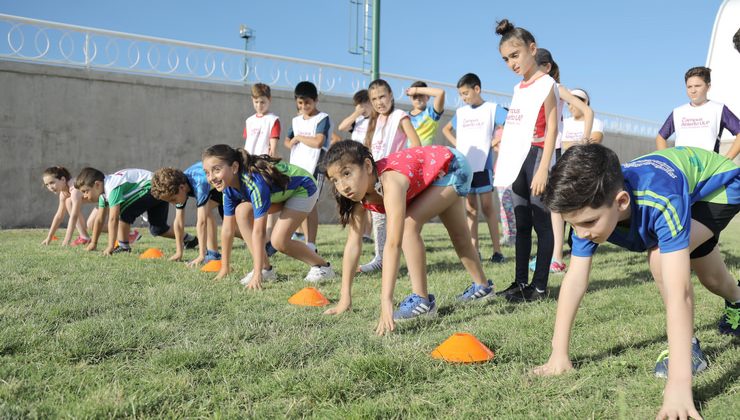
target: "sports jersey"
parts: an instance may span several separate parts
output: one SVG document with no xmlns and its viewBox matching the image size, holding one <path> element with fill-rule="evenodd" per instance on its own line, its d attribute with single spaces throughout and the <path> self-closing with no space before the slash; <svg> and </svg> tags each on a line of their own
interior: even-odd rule
<svg viewBox="0 0 740 420">
<path fill-rule="evenodd" d="M 406 204 L 410 202 L 436 180 L 443 177 L 446 173 L 450 162 L 454 156 L 449 147 L 433 145 L 412 148 L 393 153 L 377 161 L 376 165 L 378 177 L 387 171 L 396 171 L 406 176 L 409 181 L 409 185 L 406 196 Z M 378 213 L 385 213 L 384 204 L 362 203 L 365 208 Z"/>
<path fill-rule="evenodd" d="M 583 139 L 585 122 L 584 120 L 576 120 L 572 116 L 563 120 L 563 125 L 562 142 L 567 144 L 568 143 L 579 142 Z M 592 127 L 592 133 L 599 132 L 603 132 L 603 122 L 594 117 Z"/>
<path fill-rule="evenodd" d="M 364 143 L 369 125 L 369 117 L 365 117 L 361 115 L 355 121 L 352 126 L 351 130 L 351 139 L 364 144 Z"/>
<path fill-rule="evenodd" d="M 268 212 L 271 204 L 284 202 L 293 197 L 308 197 L 317 192 L 316 182 L 310 173 L 297 166 L 281 161 L 275 164 L 276 169 L 291 178 L 285 190 L 276 185 L 269 184 L 259 173 L 249 174 L 243 171 L 240 175 L 240 188 L 226 187 L 223 192 L 223 198 L 224 216 L 234 216 L 236 207 L 242 202 L 250 202 L 253 206 L 255 219 L 265 216 Z"/>
<path fill-rule="evenodd" d="M 476 106 L 468 105 L 458 108 L 451 122 L 452 127 L 456 132 L 456 147 L 467 159 L 473 172 L 477 172 L 487 169 L 492 169 L 488 161 L 491 154 L 491 144 L 496 126 L 501 126 L 505 122 L 506 112 L 496 104 L 491 102 L 484 102 Z"/>
<path fill-rule="evenodd" d="M 624 188 L 631 196 L 631 214 L 628 226 L 618 225 L 607 241 L 633 251 L 643 251 L 657 247 L 664 253 L 685 249 L 689 246 L 691 215 L 691 204 L 700 201 L 721 204 L 740 204 L 740 168 L 731 161 L 718 154 L 698 148 L 678 147 L 659 151 L 640 157 L 622 165 Z M 574 234 L 572 255 L 587 257 L 593 255 L 598 245 Z"/>
<path fill-rule="evenodd" d="M 426 108 L 423 111 L 416 115 L 408 114 L 411 122 L 420 140 L 422 146 L 431 145 L 435 136 L 442 113 L 437 113 L 432 103 L 428 103 Z"/>
<path fill-rule="evenodd" d="M 206 204 L 209 198 L 209 194 L 213 188 L 207 180 L 203 167 L 202 162 L 196 162 L 183 172 L 188 181 L 191 190 L 187 193 L 188 197 L 194 197 L 196 202 L 196 207 L 200 207 Z M 186 203 L 181 203 L 174 206 L 179 209 L 184 208 Z"/>
<path fill-rule="evenodd" d="M 314 137 L 320 134 L 324 134 L 324 142 L 321 147 L 315 148 L 300 142 L 292 147 L 290 155 L 290 163 L 298 166 L 304 169 L 310 173 L 314 172 L 321 155 L 322 151 L 327 149 L 330 143 L 331 127 L 329 115 L 323 112 L 318 112 L 317 114 L 306 119 L 301 115 L 294 117 L 292 121 L 292 126 L 287 137 L 292 138 L 296 136 Z"/>
<path fill-rule="evenodd" d="M 249 154 L 257 155 L 268 154 L 269 150 L 269 140 L 273 138 L 279 138 L 281 131 L 279 117 L 271 113 L 263 115 L 253 115 L 248 118 L 245 123 L 244 136 L 245 141 L 244 148 Z"/>
<path fill-rule="evenodd" d="M 687 146 L 698 147 L 719 153 L 721 134 L 725 128 L 736 136 L 740 131 L 740 121 L 725 105 L 710 100 L 699 106 L 695 106 L 689 103 L 674 109 L 658 133 L 666 140 L 675 132 L 676 134 L 675 146 Z"/>
<path fill-rule="evenodd" d="M 371 151 L 374 159 L 377 161 L 391 154 L 391 153 L 400 151 L 407 148 L 407 137 L 404 131 L 400 127 L 401 121 L 406 118 L 409 118 L 406 112 L 397 108 L 387 116 L 379 115 L 372 138 Z"/>
<path fill-rule="evenodd" d="M 148 193 L 151 189 L 151 184 L 152 172 L 141 169 L 123 169 L 113 174 L 105 176 L 104 181 L 104 191 L 99 198 L 99 207 L 102 208 L 120 205 L 122 210 L 126 209 L 130 204 Z"/>
</svg>

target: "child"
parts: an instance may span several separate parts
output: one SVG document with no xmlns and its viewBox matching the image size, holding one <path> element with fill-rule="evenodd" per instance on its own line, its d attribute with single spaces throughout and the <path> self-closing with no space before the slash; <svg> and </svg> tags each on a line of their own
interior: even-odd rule
<svg viewBox="0 0 740 420">
<path fill-rule="evenodd" d="M 411 122 L 420 140 L 422 146 L 431 145 L 436 134 L 440 119 L 444 111 L 445 91 L 439 88 L 429 88 L 425 82 L 421 81 L 415 81 L 406 91 L 406 95 L 412 99 L 413 108 L 409 113 Z M 433 105 L 428 104 L 430 97 L 434 97 Z"/>
<path fill-rule="evenodd" d="M 689 146 L 698 147 L 719 153 L 721 134 L 726 127 L 735 137 L 734 143 L 725 156 L 732 160 L 740 153 L 740 121 L 725 105 L 707 99 L 707 94 L 711 86 L 711 70 L 706 67 L 695 67 L 688 70 L 685 75 L 686 89 L 690 102 L 673 110 L 656 136 L 656 146 L 658 150 L 667 149 L 667 140 L 675 130 L 676 136 L 675 146 Z"/>
<path fill-rule="evenodd" d="M 570 90 L 571 95 L 577 100 L 572 103 L 568 103 L 568 109 L 571 115 L 570 117 L 563 120 L 562 143 L 563 149 L 566 150 L 573 145 L 583 143 L 601 143 L 604 137 L 603 128 L 603 123 L 600 119 L 593 117 L 592 127 L 589 136 L 586 136 L 586 132 L 585 127 L 587 122 L 587 118 L 583 112 L 577 105 L 584 104 L 590 108 L 590 98 L 587 92 L 582 88 Z"/>
<path fill-rule="evenodd" d="M 668 377 L 664 393 L 663 406 L 657 417 L 700 418 L 694 407 L 691 390 L 692 360 L 696 372 L 707 366 L 697 340 L 693 339 L 693 295 L 689 270 L 694 271 L 702 284 L 713 293 L 725 299 L 725 314 L 719 324 L 720 332 L 737 336 L 740 332 L 740 286 L 728 271 L 717 246 L 720 233 L 740 209 L 740 168 L 720 155 L 697 148 L 679 147 L 652 153 L 620 166 L 618 158 L 614 152 L 598 144 L 588 144 L 571 147 L 554 167 L 543 199 L 551 211 L 560 213 L 575 229 L 570 267 L 561 286 L 552 344 L 553 350 L 547 363 L 535 369 L 535 373 L 543 375 L 559 374 L 573 368 L 568 355 L 570 334 L 576 313 L 587 287 L 593 254 L 599 244 L 607 241 L 634 251 L 646 251 L 651 271 L 661 293 L 666 308 L 669 360 L 661 360 L 656 367 L 656 375 Z"/>
<path fill-rule="evenodd" d="M 217 225 L 212 210 L 216 207 L 223 218 L 222 194 L 209 184 L 201 162 L 196 162 L 184 171 L 169 167 L 157 170 L 153 175 L 151 183 L 151 193 L 155 198 L 175 205 L 176 213 L 173 225 L 177 247 L 175 254 L 169 259 L 173 261 L 180 261 L 183 255 L 183 248 L 185 212 L 185 206 L 189 197 L 195 198 L 197 210 L 196 229 L 199 246 L 199 256 L 188 263 L 188 266 L 194 266 L 214 260 L 220 260 L 222 255 L 218 252 L 217 233 Z"/>
<path fill-rule="evenodd" d="M 515 208 L 516 230 L 515 259 L 516 263 L 515 280 L 503 293 L 510 302 L 517 302 L 537 300 L 546 298 L 550 260 L 553 249 L 553 235 L 550 215 L 539 197 L 546 185 L 558 129 L 556 88 L 555 81 L 538 67 L 535 58 L 537 47 L 533 35 L 525 29 L 516 27 L 505 19 L 497 24 L 496 33 L 502 36 L 499 46 L 500 52 L 508 67 L 523 78 L 522 82 L 516 85 L 504 128 L 495 171 L 494 185 L 504 187 L 511 184 Z M 532 244 L 532 226 L 538 234 L 537 264 L 531 285 L 528 285 L 528 265 Z"/>
<path fill-rule="evenodd" d="M 86 200 L 98 201 L 99 210 L 94 224 L 92 237 L 86 251 L 96 250 L 103 223 L 103 209 L 108 209 L 108 244 L 102 254 L 107 255 L 125 252 L 130 253 L 131 249 L 129 240 L 130 226 L 138 216 L 146 212 L 148 217 L 150 233 L 154 236 L 162 236 L 168 238 L 175 238 L 173 231 L 167 223 L 168 204 L 153 197 L 150 192 L 152 173 L 146 170 L 138 169 L 123 169 L 111 175 L 107 175 L 96 169 L 87 167 L 83 169 L 75 180 L 75 187 L 80 190 Z M 185 247 L 189 249 L 197 246 L 197 238 L 188 235 L 185 239 Z M 114 247 L 117 235 L 118 241 L 118 246 Z"/>
<path fill-rule="evenodd" d="M 493 155 L 492 148 L 496 142 L 495 129 L 502 126 L 506 117 L 506 112 L 495 103 L 484 101 L 481 96 L 481 82 L 478 76 L 470 72 L 461 77 L 457 84 L 458 91 L 466 106 L 457 109 L 455 116 L 443 129 L 443 134 L 467 159 L 473 171 L 471 189 L 466 200 L 466 212 L 473 245 L 480 255 L 478 236 L 478 200 L 480 199 L 482 211 L 486 220 L 493 245 L 493 254 L 489 261 L 496 263 L 505 262 L 501 251 L 498 226 L 499 218 L 493 192 Z M 451 132 L 454 128 L 456 136 Z"/>
<path fill-rule="evenodd" d="M 261 155 L 266 154 L 277 158 L 277 143 L 280 137 L 280 132 L 281 128 L 280 124 L 279 117 L 269 111 L 271 100 L 271 91 L 268 85 L 261 83 L 255 83 L 251 88 L 252 102 L 255 114 L 246 119 L 244 134 L 245 143 L 244 148 L 248 153 L 255 155 Z"/>
<path fill-rule="evenodd" d="M 41 245 L 49 245 L 56 231 L 63 220 L 65 213 L 69 213 L 69 219 L 64 239 L 63 239 L 60 246 L 66 246 L 70 244 L 75 227 L 78 229 L 79 237 L 72 242 L 72 246 L 89 244 L 90 240 L 84 219 L 81 213 L 81 209 L 83 198 L 81 192 L 74 187 L 74 179 L 71 178 L 68 170 L 61 166 L 55 166 L 44 169 L 43 176 L 43 181 L 44 185 L 49 191 L 58 195 L 59 201 L 58 207 L 53 219 L 46 238 L 42 241 Z"/>
<path fill-rule="evenodd" d="M 394 331 L 395 322 L 436 315 L 437 307 L 435 297 L 427 292 L 426 254 L 421 232 L 424 224 L 438 215 L 447 230 L 456 251 L 467 272 L 473 277 L 473 283 L 457 298 L 462 301 L 482 300 L 494 296 L 494 283 L 486 278 L 472 243 L 464 216 L 464 205 L 461 199 L 469 190 L 473 174 L 464 156 L 458 150 L 442 146 L 425 146 L 392 153 L 376 162 L 367 148 L 357 142 L 346 140 L 333 145 L 327 154 L 325 162 L 326 173 L 335 188 L 341 223 L 350 227 L 344 251 L 341 296 L 337 305 L 324 313 L 337 314 L 348 310 L 351 305 L 351 286 L 361 251 L 361 235 L 366 209 L 387 215 L 387 239 L 383 252 L 381 303 L 381 314 L 376 333 L 380 335 Z M 397 311 L 393 312 L 393 292 L 398 272 L 401 249 L 405 257 L 413 293 L 404 299 Z"/>
<path fill-rule="evenodd" d="M 410 147 L 420 147 L 420 141 L 411 123 L 408 115 L 405 111 L 395 108 L 393 93 L 389 84 L 384 79 L 377 79 L 370 83 L 368 92 L 373 111 L 371 116 L 365 141 L 365 146 L 370 150 L 376 162 L 392 153 Z M 372 217 L 375 240 L 375 256 L 371 261 L 358 267 L 359 272 L 369 273 L 381 270 L 383 261 L 383 249 L 385 241 L 385 214 L 377 212 L 372 212 Z"/>
<path fill-rule="evenodd" d="M 234 149 L 227 145 L 214 145 L 203 151 L 203 167 L 209 182 L 223 195 L 224 218 L 222 229 L 222 267 L 215 279 L 221 279 L 230 272 L 230 259 L 236 223 L 251 253 L 254 268 L 240 282 L 250 289 L 262 289 L 262 281 L 276 280 L 276 275 L 265 252 L 267 214 L 281 212 L 271 235 L 271 243 L 277 250 L 306 263 L 311 267 L 304 281 L 316 282 L 333 278 L 335 274 L 329 264 L 303 243 L 291 240 L 290 236 L 314 207 L 319 195 L 315 181 L 310 173 L 299 167 L 265 155 L 259 156 L 250 155 L 243 149 Z"/>
<path fill-rule="evenodd" d="M 364 142 L 366 135 L 372 109 L 369 98 L 367 89 L 363 89 L 353 94 L 353 103 L 355 107 L 354 111 L 339 124 L 338 130 L 352 133 L 351 134 L 351 139 L 360 142 Z M 333 141 L 332 144 L 342 140 L 341 138 L 336 141 Z"/>
<path fill-rule="evenodd" d="M 318 94 L 316 86 L 312 82 L 304 81 L 297 84 L 294 91 L 295 101 L 300 114 L 292 119 L 292 126 L 285 141 L 285 146 L 291 150 L 290 157 L 290 163 L 304 169 L 314 177 L 319 194 L 323 183 L 323 175 L 317 169 L 317 165 L 322 155 L 328 147 L 331 137 L 331 124 L 328 114 L 317 110 Z M 302 229 L 305 236 L 307 247 L 316 252 L 316 240 L 318 225 L 318 207 L 313 207 L 303 223 Z"/>
</svg>

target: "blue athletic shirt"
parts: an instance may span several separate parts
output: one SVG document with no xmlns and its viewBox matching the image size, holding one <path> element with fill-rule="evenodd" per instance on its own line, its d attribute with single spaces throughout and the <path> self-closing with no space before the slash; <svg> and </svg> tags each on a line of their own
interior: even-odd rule
<svg viewBox="0 0 740 420">
<path fill-rule="evenodd" d="M 618 225 L 607 241 L 632 251 L 642 252 L 657 246 L 663 254 L 689 247 L 691 212 L 691 205 L 699 201 L 721 204 L 740 204 L 740 168 L 731 161 L 716 153 L 699 148 L 678 147 L 655 152 L 635 159 L 621 166 L 625 181 L 624 188 L 631 196 L 631 215 L 628 228 Z M 597 244 L 573 234 L 572 256 L 591 257 L 597 248 Z"/>
<path fill-rule="evenodd" d="M 252 202 L 255 219 L 267 215 L 271 204 L 284 202 L 293 197 L 309 197 L 317 192 L 316 181 L 306 170 L 294 165 L 281 161 L 274 165 L 281 172 L 290 178 L 287 188 L 283 190 L 277 185 L 270 185 L 258 172 L 251 175 L 245 172 L 240 173 L 240 189 L 226 187 L 223 192 L 223 198 L 224 216 L 233 216 L 238 205 L 243 202 Z"/>
<path fill-rule="evenodd" d="M 206 204 L 209 198 L 209 194 L 213 188 L 209 183 L 203 168 L 202 161 L 198 161 L 192 165 L 183 172 L 187 179 L 191 190 L 188 194 L 188 197 L 194 197 L 196 202 L 196 207 L 200 207 Z M 182 203 L 174 206 L 179 209 L 184 208 L 186 203 Z"/>
</svg>

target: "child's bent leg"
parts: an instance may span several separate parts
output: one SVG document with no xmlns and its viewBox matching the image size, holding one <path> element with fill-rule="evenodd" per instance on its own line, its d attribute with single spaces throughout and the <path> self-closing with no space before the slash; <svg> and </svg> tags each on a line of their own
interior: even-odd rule
<svg viewBox="0 0 740 420">
<path fill-rule="evenodd" d="M 305 243 L 289 239 L 292 234 L 303 221 L 306 217 L 307 213 L 288 208 L 284 208 L 281 212 L 278 220 L 273 228 L 271 239 L 272 245 L 279 251 L 303 262 L 311 266 L 324 266 L 328 263 L 317 254 L 309 249 Z"/>
<path fill-rule="evenodd" d="M 373 229 L 375 237 L 375 255 L 374 259 L 382 262 L 384 245 L 385 245 L 386 233 L 386 225 L 385 214 L 373 212 L 371 212 L 372 218 Z"/>
<path fill-rule="evenodd" d="M 740 287 L 728 270 L 717 245 L 717 242 L 712 231 L 702 223 L 692 219 L 691 224 L 690 236 L 691 258 L 691 268 L 696 274 L 700 281 L 708 290 L 730 302 L 737 302 L 740 298 Z"/>
<path fill-rule="evenodd" d="M 254 256 L 256 252 L 264 252 L 264 245 L 254 244 L 252 243 L 254 220 L 253 206 L 249 203 L 245 202 L 238 205 L 235 212 L 235 218 L 239 230 L 252 256 Z M 263 269 L 268 269 L 270 265 L 269 259 L 265 253 L 263 267 Z"/>
<path fill-rule="evenodd" d="M 152 236 L 169 238 L 171 239 L 175 239 L 174 229 L 167 224 L 168 213 L 169 209 L 169 203 L 159 200 L 153 199 L 153 205 L 146 210 L 149 222 L 149 230 Z"/>
<path fill-rule="evenodd" d="M 496 195 L 492 192 L 487 192 L 480 195 L 481 209 L 486 220 L 491 238 L 494 253 L 500 253 L 501 251 L 499 235 L 499 229 L 498 225 L 499 221 L 498 206 Z"/>
<path fill-rule="evenodd" d="M 474 193 L 469 193 L 465 199 L 465 205 L 467 225 L 471 236 L 471 242 L 475 250 L 479 252 L 478 227 L 478 195 Z"/>
<path fill-rule="evenodd" d="M 538 245 L 537 246 L 537 261 L 533 278 L 532 283 L 538 291 L 545 291 L 547 287 L 551 262 L 553 251 L 553 234 L 550 213 L 539 198 L 541 197 L 532 196 L 530 205 L 532 214 L 532 220 L 537 236 Z"/>
<path fill-rule="evenodd" d="M 480 261 L 477 254 L 477 250 L 472 247 L 472 242 L 468 240 L 469 231 L 467 231 L 465 223 L 460 215 L 464 211 L 463 206 L 463 200 L 458 200 L 454 202 L 445 210 L 439 214 L 440 219 L 445 227 L 452 242 L 456 252 L 467 272 L 470 273 L 475 283 L 481 285 L 488 286 L 487 280 Z"/>
<path fill-rule="evenodd" d="M 308 215 L 304 224 L 304 232 L 306 236 L 306 242 L 310 243 L 315 245 L 317 236 L 319 218 L 318 213 L 318 202 L 312 210 Z"/>
<path fill-rule="evenodd" d="M 218 244 L 217 229 L 218 225 L 213 214 L 213 209 L 218 207 L 218 203 L 210 199 L 206 204 L 206 249 L 208 250 L 219 251 Z"/>
</svg>

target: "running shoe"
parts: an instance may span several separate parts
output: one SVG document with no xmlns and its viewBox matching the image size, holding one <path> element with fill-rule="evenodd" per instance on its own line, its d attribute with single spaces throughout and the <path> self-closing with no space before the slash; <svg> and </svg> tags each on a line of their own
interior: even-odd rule
<svg viewBox="0 0 740 420">
<path fill-rule="evenodd" d="M 458 301 L 464 302 L 479 301 L 488 299 L 495 296 L 494 289 L 494 285 L 492 280 L 488 280 L 488 286 L 483 286 L 478 284 L 474 282 L 460 295 L 457 298 Z"/>
<path fill-rule="evenodd" d="M 274 268 L 270 267 L 269 269 L 262 269 L 262 282 L 269 282 L 276 281 L 277 277 Z M 250 283 L 254 275 L 254 271 L 252 269 L 245 277 L 240 280 L 240 284 L 245 285 L 245 286 Z"/>
<path fill-rule="evenodd" d="M 188 240 L 184 240 L 183 244 L 185 249 L 195 249 L 198 245 L 198 238 L 195 236 L 190 236 L 192 237 Z"/>
<path fill-rule="evenodd" d="M 382 260 L 378 259 L 379 258 L 374 258 L 374 259 L 367 263 L 359 266 L 358 271 L 358 272 L 365 273 L 370 273 L 378 271 L 382 271 Z"/>
<path fill-rule="evenodd" d="M 552 260 L 550 267 L 550 273 L 557 274 L 561 274 L 565 273 L 566 269 L 566 265 L 562 262 L 556 261 L 557 260 Z"/>
<path fill-rule="evenodd" d="M 211 250 L 207 250 L 205 258 L 203 262 L 207 263 L 211 261 L 216 261 L 221 260 L 221 254 L 217 251 Z"/>
<path fill-rule="evenodd" d="M 278 252 L 271 243 L 272 242 L 268 241 L 265 246 L 266 255 L 269 257 L 271 257 L 276 253 Z"/>
<path fill-rule="evenodd" d="M 295 232 L 294 232 L 291 237 L 291 240 L 303 241 L 305 240 L 305 236 L 303 233 Z"/>
<path fill-rule="evenodd" d="M 505 258 L 504 255 L 498 252 L 496 252 L 490 257 L 489 261 L 492 263 L 503 263 L 505 262 Z"/>
<path fill-rule="evenodd" d="M 708 365 L 708 362 L 706 357 L 701 350 L 699 341 L 696 337 L 692 337 L 692 352 L 691 356 L 692 370 L 692 375 L 696 375 L 706 369 Z M 663 378 L 668 378 L 668 365 L 669 355 L 668 350 L 664 350 L 659 356 L 657 360 L 654 372 L 656 377 Z"/>
<path fill-rule="evenodd" d="M 141 239 L 142 237 L 138 229 L 134 229 L 133 231 L 129 233 L 129 244 L 131 244 L 131 245 L 135 242 Z"/>
<path fill-rule="evenodd" d="M 436 302 L 434 295 L 429 294 L 427 299 L 415 294 L 411 294 L 404 299 L 399 305 L 399 309 L 394 312 L 393 317 L 394 321 L 405 321 L 421 317 L 432 317 L 436 316 L 437 309 Z"/>
<path fill-rule="evenodd" d="M 374 242 L 374 241 L 371 236 L 367 235 L 363 235 L 362 240 L 363 243 L 366 244 L 373 244 Z"/>
<path fill-rule="evenodd" d="M 127 253 L 131 253 L 131 248 L 129 247 L 125 247 L 125 248 L 119 245 L 120 246 L 116 246 L 112 251 L 112 254 Z"/>
<path fill-rule="evenodd" d="M 547 292 L 538 290 L 532 285 L 521 286 L 518 291 L 513 291 L 505 295 L 506 300 L 511 303 L 531 302 L 545 299 L 547 296 Z"/>
<path fill-rule="evenodd" d="M 71 245 L 73 246 L 84 245 L 85 245 L 91 242 L 91 239 L 89 238 L 84 238 L 80 236 L 74 240 Z"/>
<path fill-rule="evenodd" d="M 327 266 L 312 266 L 304 279 L 304 281 L 312 283 L 316 283 L 332 279 L 336 276 L 331 266 L 327 262 Z"/>
<path fill-rule="evenodd" d="M 740 302 L 730 303 L 729 301 L 725 301 L 724 313 L 718 325 L 719 331 L 721 334 L 725 334 L 737 336 L 740 336 Z"/>
<path fill-rule="evenodd" d="M 509 294 L 513 292 L 519 291 L 520 289 L 519 283 L 515 282 L 514 280 L 507 288 L 496 293 L 497 296 L 501 296 Z"/>
</svg>

